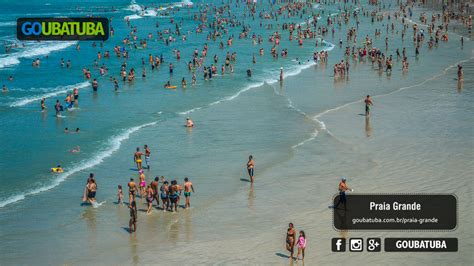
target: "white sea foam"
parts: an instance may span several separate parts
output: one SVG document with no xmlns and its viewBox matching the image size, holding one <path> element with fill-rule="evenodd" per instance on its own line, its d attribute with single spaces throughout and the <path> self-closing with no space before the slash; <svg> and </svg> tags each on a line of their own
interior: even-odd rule
<svg viewBox="0 0 474 266">
<path fill-rule="evenodd" d="M 164 16 L 159 16 L 157 11 L 163 11 L 168 9 L 172 9 L 178 7 L 188 6 L 192 6 L 194 3 L 190 1 L 186 0 L 185 1 L 179 2 L 166 6 L 161 6 L 156 10 L 154 9 L 147 9 L 144 7 L 139 5 L 134 1 L 132 1 L 128 7 L 123 10 L 133 11 L 137 14 L 129 15 L 124 17 L 125 20 L 130 20 L 141 19 L 145 17 L 162 17 Z"/>
<path fill-rule="evenodd" d="M 146 127 L 152 126 L 157 124 L 157 122 L 152 122 L 130 128 L 117 135 L 114 136 L 109 139 L 107 147 L 101 151 L 91 158 L 80 163 L 73 167 L 69 170 L 61 174 L 59 174 L 55 180 L 53 180 L 51 184 L 16 195 L 0 201 L 0 208 L 12 203 L 25 199 L 25 197 L 43 192 L 51 189 L 57 186 L 65 180 L 70 176 L 74 174 L 100 164 L 108 157 L 109 157 L 115 152 L 119 149 L 123 141 L 129 139 L 130 135 L 139 130 Z"/>
<path fill-rule="evenodd" d="M 85 81 L 80 83 L 69 85 L 64 86 L 60 86 L 53 88 L 39 88 L 42 90 L 47 91 L 51 91 L 49 92 L 41 95 L 29 97 L 22 98 L 15 101 L 8 106 L 12 107 L 20 107 L 28 104 L 33 102 L 41 100 L 43 98 L 48 98 L 57 96 L 63 94 L 65 94 L 75 88 L 81 89 L 90 86 L 90 83 L 87 81 Z"/>
<path fill-rule="evenodd" d="M 36 43 L 26 47 L 25 50 L 6 55 L 7 56 L 0 57 L 0 69 L 3 68 L 14 65 L 19 64 L 21 58 L 33 58 L 42 56 L 47 55 L 53 52 L 65 49 L 71 46 L 76 44 L 78 42 L 50 42 L 46 43 Z"/>
</svg>

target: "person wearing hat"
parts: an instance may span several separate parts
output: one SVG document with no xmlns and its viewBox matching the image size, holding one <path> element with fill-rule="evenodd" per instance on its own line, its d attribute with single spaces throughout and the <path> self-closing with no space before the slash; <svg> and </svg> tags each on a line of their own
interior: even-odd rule
<svg viewBox="0 0 474 266">
<path fill-rule="evenodd" d="M 349 190 L 352 190 L 347 186 L 346 181 L 346 177 L 342 176 L 339 185 L 338 189 L 339 191 L 339 199 L 338 203 L 334 206 L 335 210 L 339 205 L 341 203 L 345 204 L 344 205 L 344 210 L 347 210 L 346 205 L 346 196 L 345 192 Z"/>
</svg>

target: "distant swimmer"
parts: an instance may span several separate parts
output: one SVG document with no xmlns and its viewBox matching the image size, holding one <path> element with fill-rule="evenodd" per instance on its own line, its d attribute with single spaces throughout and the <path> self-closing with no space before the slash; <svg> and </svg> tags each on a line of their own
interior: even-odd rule
<svg viewBox="0 0 474 266">
<path fill-rule="evenodd" d="M 186 118 L 186 122 L 185 127 L 191 128 L 194 127 L 194 123 L 193 122 L 190 118 Z"/>
<path fill-rule="evenodd" d="M 139 170 L 143 169 L 142 168 L 142 157 L 143 153 L 141 151 L 140 153 L 140 148 L 138 147 L 137 146 L 136 151 L 134 154 L 134 162 L 136 163 L 138 171 Z"/>
<path fill-rule="evenodd" d="M 63 173 L 64 171 L 62 167 L 60 166 L 62 165 L 57 165 L 57 167 L 55 167 L 51 168 L 51 172 L 56 173 Z"/>
<path fill-rule="evenodd" d="M 364 99 L 365 105 L 365 115 L 368 116 L 370 115 L 370 108 L 373 104 L 372 99 L 371 101 L 370 95 L 367 95 L 365 101 Z"/>
<path fill-rule="evenodd" d="M 94 92 L 97 92 L 98 88 L 98 82 L 95 78 L 92 83 L 92 87 Z"/>
<path fill-rule="evenodd" d="M 339 199 L 338 203 L 334 206 L 334 210 L 335 208 L 336 210 L 340 203 L 343 203 L 344 205 L 344 210 L 347 210 L 346 201 L 347 203 L 346 196 L 346 191 L 353 191 L 347 186 L 346 182 L 346 178 L 345 177 L 341 177 L 341 180 L 338 187 L 339 193 Z"/>
<path fill-rule="evenodd" d="M 76 147 L 69 151 L 72 153 L 79 153 L 80 151 L 80 146 L 78 146 Z"/>
<path fill-rule="evenodd" d="M 252 154 L 251 156 L 250 154 L 249 159 L 247 163 L 247 170 L 249 175 L 250 181 L 252 184 L 254 181 L 254 162 Z"/>
<path fill-rule="evenodd" d="M 2 91 L 3 93 L 7 93 L 8 91 L 8 87 L 7 89 L 6 85 L 3 85 L 2 87 Z"/>
<path fill-rule="evenodd" d="M 185 209 L 190 207 L 190 200 L 191 192 L 194 193 L 194 188 L 192 182 L 189 181 L 188 177 L 185 177 L 184 180 L 185 181 L 184 186 L 184 194 L 186 201 L 185 205 Z"/>
<path fill-rule="evenodd" d="M 281 67 L 280 70 L 280 76 L 279 81 L 282 82 L 284 78 L 283 69 L 283 67 Z"/>
</svg>

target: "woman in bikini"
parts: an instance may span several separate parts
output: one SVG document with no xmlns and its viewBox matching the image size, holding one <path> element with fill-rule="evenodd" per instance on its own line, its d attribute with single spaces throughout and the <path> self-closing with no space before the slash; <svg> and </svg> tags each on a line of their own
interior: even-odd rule
<svg viewBox="0 0 474 266">
<path fill-rule="evenodd" d="M 150 185 L 148 185 L 146 191 L 146 200 L 148 205 L 147 214 L 150 214 L 152 210 L 152 203 L 154 199 L 154 192 Z"/>
</svg>

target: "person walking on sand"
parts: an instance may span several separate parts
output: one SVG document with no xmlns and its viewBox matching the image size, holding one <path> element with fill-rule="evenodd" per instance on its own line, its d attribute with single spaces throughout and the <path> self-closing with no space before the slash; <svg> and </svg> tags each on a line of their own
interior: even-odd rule
<svg viewBox="0 0 474 266">
<path fill-rule="evenodd" d="M 296 231 L 294 228 L 293 223 L 289 223 L 289 226 L 287 230 L 286 239 L 286 248 L 290 253 L 290 259 L 293 259 L 294 249 L 294 248 L 296 241 Z"/>
<path fill-rule="evenodd" d="M 370 108 L 373 104 L 372 99 L 371 101 L 370 95 L 367 95 L 365 101 L 364 99 L 365 105 L 365 116 L 369 116 L 370 114 Z"/>
<path fill-rule="evenodd" d="M 339 199 L 338 203 L 334 206 L 334 210 L 335 208 L 336 210 L 340 203 L 343 203 L 344 205 L 344 210 L 347 210 L 346 203 L 347 202 L 346 197 L 346 191 L 351 191 L 351 189 L 347 186 L 346 181 L 346 177 L 341 177 L 341 181 L 340 181 L 338 189 L 339 191 Z"/>
<path fill-rule="evenodd" d="M 134 154 L 134 162 L 136 163 L 137 167 L 137 169 L 138 171 L 142 169 L 142 157 L 143 153 L 141 151 L 140 153 L 140 148 L 138 147 L 137 146 L 136 151 Z"/>
<path fill-rule="evenodd" d="M 299 259 L 304 261 L 305 254 L 306 240 L 305 236 L 305 232 L 301 230 L 299 233 L 299 237 L 297 243 L 298 248 L 297 259 L 296 257 L 297 261 Z M 301 259 L 299 258 L 300 254 L 302 255 Z"/>
<path fill-rule="evenodd" d="M 252 184 L 254 181 L 254 162 L 252 154 L 251 156 L 250 154 L 249 159 L 247 163 L 247 170 L 249 175 L 250 181 Z"/>
<path fill-rule="evenodd" d="M 192 182 L 189 181 L 188 177 L 185 177 L 184 180 L 185 181 L 184 186 L 184 195 L 186 200 L 185 205 L 185 209 L 190 208 L 190 200 L 191 192 L 194 193 L 194 190 Z"/>
</svg>

